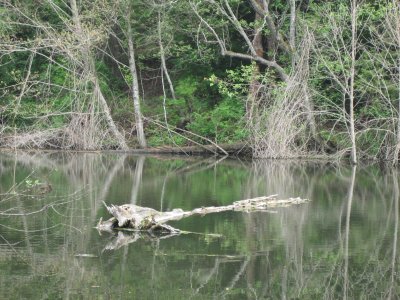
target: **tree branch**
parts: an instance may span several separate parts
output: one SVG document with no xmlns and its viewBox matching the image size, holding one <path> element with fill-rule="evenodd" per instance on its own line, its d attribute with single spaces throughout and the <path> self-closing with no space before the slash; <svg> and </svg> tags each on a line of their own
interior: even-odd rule
<svg viewBox="0 0 400 300">
<path fill-rule="evenodd" d="M 290 46 L 284 39 L 277 28 L 276 27 L 274 21 L 269 12 L 268 7 L 268 3 L 264 1 L 264 7 L 262 7 L 258 4 L 256 0 L 248 0 L 255 11 L 255 12 L 265 18 L 267 26 L 270 31 L 273 38 L 277 43 L 279 48 L 284 51 L 290 54 L 295 50 Z"/>
<path fill-rule="evenodd" d="M 222 55 L 227 55 L 227 56 L 239 58 L 248 60 L 255 61 L 263 65 L 274 68 L 276 72 L 277 72 L 279 76 L 284 82 L 288 82 L 289 78 L 285 71 L 277 62 L 268 60 L 263 58 L 259 56 L 254 56 L 246 54 L 234 52 L 233 51 L 225 50 Z"/>
</svg>

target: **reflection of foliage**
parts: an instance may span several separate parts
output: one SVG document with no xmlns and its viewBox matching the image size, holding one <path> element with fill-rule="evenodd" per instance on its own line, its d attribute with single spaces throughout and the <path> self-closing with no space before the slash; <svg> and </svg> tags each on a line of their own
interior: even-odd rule
<svg viewBox="0 0 400 300">
<path fill-rule="evenodd" d="M 109 236 L 99 236 L 92 228 L 100 217 L 107 215 L 100 201 L 126 203 L 131 198 L 139 158 L 133 156 L 82 154 L 29 154 L 19 153 L 15 164 L 13 155 L 0 154 L 0 195 L 0 212 L 14 207 L 14 211 L 33 211 L 55 201 L 74 200 L 67 204 L 35 215 L 23 217 L 0 217 L 0 298 L 56 298 L 69 297 L 90 299 L 103 297 L 137 299 L 206 299 L 215 298 L 238 299 L 271 298 L 304 299 L 343 298 L 345 285 L 345 269 L 347 260 L 347 298 L 399 298 L 399 251 L 395 249 L 396 209 L 396 184 L 400 178 L 391 170 L 382 170 L 375 166 L 366 166 L 358 170 L 350 216 L 348 257 L 346 256 L 345 239 L 350 170 L 325 164 L 264 161 L 249 163 L 226 159 L 218 164 L 212 159 L 178 158 L 146 158 L 138 192 L 137 204 L 164 210 L 180 207 L 188 209 L 204 205 L 225 205 L 237 200 L 264 194 L 297 195 L 313 199 L 309 205 L 278 210 L 276 214 L 227 212 L 222 214 L 191 218 L 179 221 L 179 229 L 202 233 L 182 235 L 159 241 L 141 240 L 115 251 L 100 252 L 109 241 Z M 15 181 L 24 183 L 31 170 L 36 169 L 32 182 L 46 178 L 53 187 L 53 192 L 33 199 L 28 195 L 16 195 L 9 201 L 3 201 L 3 196 L 14 184 L 14 165 L 16 164 Z M 206 233 L 220 233 L 224 238 L 210 238 Z M 76 257 L 77 254 L 95 254 L 97 258 Z"/>
</svg>

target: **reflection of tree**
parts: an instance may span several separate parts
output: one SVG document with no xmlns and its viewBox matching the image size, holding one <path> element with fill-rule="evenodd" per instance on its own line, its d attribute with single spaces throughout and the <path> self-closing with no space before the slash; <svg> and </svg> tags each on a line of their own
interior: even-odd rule
<svg viewBox="0 0 400 300">
<path fill-rule="evenodd" d="M 289 292 L 294 286 L 288 287 L 289 284 L 294 285 L 300 289 L 303 285 L 303 255 L 304 247 L 302 234 L 310 206 L 306 205 L 295 209 L 289 209 L 279 210 L 275 217 L 278 221 L 280 225 L 278 230 L 281 238 L 284 242 L 282 258 L 280 257 L 281 264 L 280 271 L 273 274 L 272 267 L 265 267 L 265 281 L 269 280 L 268 276 L 276 276 L 274 280 L 279 282 L 280 289 L 279 293 L 282 299 L 290 298 Z M 309 199 L 313 199 L 312 193 L 314 186 L 315 176 L 309 176 L 309 171 L 314 169 L 314 164 L 307 164 L 291 162 L 284 162 L 264 161 L 261 163 L 254 163 L 253 168 L 253 177 L 250 181 L 249 189 L 251 194 L 264 193 L 262 192 L 277 193 L 281 196 L 289 195 L 295 193 Z M 246 221 L 247 230 L 254 232 L 253 242 L 265 240 L 265 237 L 271 235 L 271 225 L 268 221 L 273 216 L 257 215 L 255 216 L 249 215 L 245 219 L 252 219 L 252 222 Z M 247 285 L 252 288 L 252 292 L 261 297 L 266 297 L 270 292 L 271 285 L 266 284 L 258 291 L 254 287 L 256 283 L 254 273 L 255 273 L 254 266 L 259 264 L 259 259 L 255 258 L 252 264 L 252 269 L 248 274 L 253 274 L 248 279 Z M 280 247 L 272 245 L 268 242 L 264 242 L 261 246 L 263 251 L 265 251 L 265 261 L 272 264 L 273 254 Z M 252 252 L 261 250 L 253 246 Z M 288 278 L 291 273 L 295 278 Z M 251 246 L 251 242 L 246 243 Z M 245 236 L 249 237 L 249 233 Z M 287 282 L 290 279 L 291 283 Z"/>
<path fill-rule="evenodd" d="M 398 184 L 399 178 L 397 169 L 393 171 L 392 175 L 394 188 L 393 199 L 394 205 L 393 209 L 394 213 L 394 226 L 392 255 L 391 270 L 391 276 L 390 285 L 388 293 L 387 299 L 395 299 L 395 294 L 396 272 L 398 273 L 398 267 L 396 264 L 396 255 L 398 255 L 397 246 L 398 237 L 399 217 L 399 182 Z M 398 285 L 398 280 L 397 283 Z"/>
<path fill-rule="evenodd" d="M 353 166 L 351 180 L 348 195 L 347 203 L 346 220 L 345 228 L 345 232 L 344 261 L 344 270 L 343 299 L 347 299 L 348 297 L 349 281 L 348 275 L 349 263 L 349 241 L 350 223 L 351 211 L 353 199 L 355 179 L 356 177 L 356 166 Z"/>
<path fill-rule="evenodd" d="M 133 174 L 133 183 L 131 195 L 131 199 L 130 203 L 132 204 L 136 204 L 137 202 L 137 196 L 139 191 L 139 187 L 141 184 L 143 169 L 145 158 L 144 156 L 140 156 L 136 162 L 136 166 L 135 170 Z"/>
<path fill-rule="evenodd" d="M 4 194 L 14 185 L 17 192 L 12 198 L 0 200 L 0 212 L 16 206 L 23 212 L 32 212 L 57 201 L 63 204 L 26 217 L 26 227 L 20 216 L 0 216 L 0 269 L 0 298 L 18 298 L 21 294 L 28 298 L 67 298 L 190 299 L 230 298 L 245 299 L 284 298 L 315 299 L 363 298 L 399 298 L 398 236 L 399 216 L 399 192 L 397 171 L 379 169 L 374 166 L 358 166 L 357 171 L 327 164 L 286 161 L 261 161 L 250 163 L 227 160 L 184 158 L 174 159 L 146 157 L 142 167 L 137 157 L 131 156 L 63 153 L 28 154 L 20 152 L 15 161 L 13 155 L 0 154 L 0 194 Z M 281 197 L 296 195 L 313 200 L 307 205 L 277 209 L 275 214 L 255 213 L 226 213 L 179 221 L 179 228 L 203 233 L 176 236 L 160 240 L 145 235 L 115 251 L 101 251 L 114 237 L 105 235 L 99 236 L 93 228 L 100 216 L 107 215 L 100 201 L 126 203 L 138 191 L 136 198 L 139 205 L 165 210 L 185 205 L 189 209 L 203 205 L 222 205 L 229 201 L 269 194 L 279 193 Z M 53 192 L 37 196 L 20 193 L 25 187 L 24 179 L 29 175 L 31 179 L 47 180 L 53 187 Z M 225 238 L 211 238 L 207 233 L 221 233 Z M 133 241 L 136 236 L 120 233 L 121 241 L 126 237 Z M 76 254 L 93 254 L 98 257 L 75 257 Z M 15 186 L 12 180 L 15 168 Z M 29 248 L 25 236 L 29 237 Z"/>
<path fill-rule="evenodd" d="M 98 215 L 98 209 L 102 207 L 101 202 L 106 197 L 113 180 L 124 161 L 124 156 L 120 156 L 114 165 L 113 160 L 104 161 L 99 155 L 63 153 L 59 154 L 49 153 L 41 155 L 21 152 L 14 157 L 8 154 L 0 156 L 3 171 L 0 175 L 0 191 L 11 191 L 0 201 L 0 211 L 6 211 L 0 216 L 1 236 L 6 245 L 0 245 L 0 262 L 9 260 L 2 253 L 8 253 L 7 247 L 13 249 L 13 254 L 10 258 L 17 265 L 21 264 L 27 268 L 26 277 L 32 284 L 36 281 L 49 275 L 54 276 L 63 283 L 64 297 L 70 298 L 70 292 L 77 288 L 77 279 L 84 273 L 91 275 L 74 258 L 75 253 L 83 253 L 89 248 L 92 237 L 92 225 Z M 41 182 L 45 180 L 49 181 L 53 187 L 52 193 L 42 194 L 37 194 L 33 188 L 26 189 L 26 185 L 31 182 Z M 1 290 L 10 291 L 7 282 L 14 281 L 11 271 L 6 281 L 0 280 Z M 54 288 L 50 285 L 42 287 L 42 291 Z M 12 181 L 3 180 L 11 174 Z M 15 296 L 21 291 L 15 290 Z M 53 243 L 58 240 L 60 244 Z"/>
<path fill-rule="evenodd" d="M 392 187 L 397 200 L 396 185 L 388 183 L 390 176 L 383 176 L 386 172 L 377 172 L 376 167 L 366 167 L 360 170 L 360 175 L 356 178 L 356 167 L 352 170 L 350 180 L 343 180 L 342 172 L 337 172 L 336 168 L 312 166 L 314 164 L 304 164 L 304 168 L 295 164 L 265 162 L 264 166 L 258 162 L 254 178 L 250 178 L 248 194 L 267 193 L 283 193 L 306 195 L 314 201 L 308 206 L 278 211 L 275 217 L 277 223 L 270 220 L 273 216 L 245 215 L 246 235 L 245 249 L 249 252 L 263 250 L 265 254 L 264 258 L 252 257 L 256 262 L 247 264 L 242 284 L 248 285 L 248 297 L 256 296 L 261 298 L 271 294 L 278 298 L 287 299 L 300 297 L 334 299 L 339 298 L 368 297 L 388 292 L 389 298 L 398 297 L 395 292 L 398 287 L 399 277 L 396 272 L 398 216 L 398 199 L 393 205 L 388 205 L 392 194 Z M 272 240 L 266 240 L 266 236 L 275 236 L 280 230 L 282 246 Z M 387 245 L 390 232 L 387 228 L 394 228 L 393 247 Z M 257 287 L 257 280 L 262 282 L 263 289 Z M 312 241 L 312 236 L 319 236 L 319 240 Z M 321 209 L 320 205 L 328 205 L 328 209 Z M 333 229 L 342 223 L 338 232 Z M 275 235 L 271 229 L 278 224 L 279 229 L 275 227 Z M 309 245 L 313 245 L 318 250 L 311 250 Z M 256 267 L 262 265 L 262 271 Z M 327 181 L 323 183 L 325 176 Z M 349 225 L 354 222 L 354 226 Z"/>
</svg>

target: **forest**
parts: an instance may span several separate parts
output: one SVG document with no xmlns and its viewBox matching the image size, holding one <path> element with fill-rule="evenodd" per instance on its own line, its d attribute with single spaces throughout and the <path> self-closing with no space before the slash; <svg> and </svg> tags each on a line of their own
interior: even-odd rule
<svg viewBox="0 0 400 300">
<path fill-rule="evenodd" d="M 0 0 L 0 148 L 83 150 L 126 149 L 212 145 L 222 148 L 226 145 L 247 145 L 255 158 L 314 158 L 345 159 L 354 164 L 362 160 L 378 160 L 398 164 L 400 147 L 400 2 L 393 0 L 182 0 Z"/>
</svg>

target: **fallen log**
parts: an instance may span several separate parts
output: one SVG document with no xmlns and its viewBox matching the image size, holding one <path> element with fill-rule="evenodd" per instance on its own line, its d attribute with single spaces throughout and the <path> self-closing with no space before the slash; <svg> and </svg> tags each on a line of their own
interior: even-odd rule
<svg viewBox="0 0 400 300">
<path fill-rule="evenodd" d="M 252 151 L 249 145 L 244 143 L 235 143 L 233 144 L 222 144 L 217 147 L 214 145 L 202 145 L 186 146 L 178 147 L 164 146 L 150 148 L 136 149 L 132 149 L 126 152 L 137 154 L 180 154 L 203 155 L 213 153 L 223 155 L 230 154 L 228 155 L 251 157 Z"/>
<path fill-rule="evenodd" d="M 113 217 L 105 221 L 101 218 L 97 226 L 98 231 L 107 231 L 111 232 L 116 229 L 133 229 L 138 231 L 157 232 L 169 234 L 174 233 L 178 233 L 181 231 L 166 224 L 168 221 L 174 221 L 194 215 L 203 215 L 226 211 L 239 211 L 243 212 L 266 211 L 270 208 L 283 207 L 305 203 L 309 201 L 308 199 L 295 198 L 281 199 L 277 199 L 277 195 L 271 195 L 237 201 L 227 206 L 216 206 L 196 208 L 190 211 L 185 211 L 181 209 L 176 209 L 166 212 L 161 212 L 154 209 L 130 204 L 126 204 L 118 206 L 114 205 L 108 206 L 104 203 L 108 211 Z"/>
</svg>

